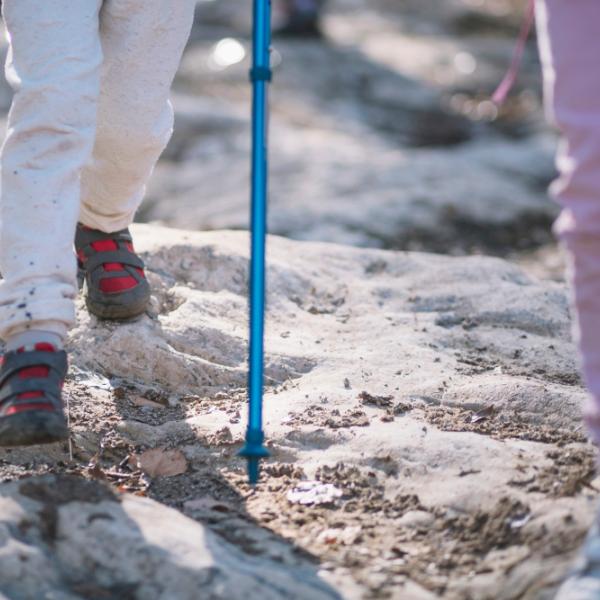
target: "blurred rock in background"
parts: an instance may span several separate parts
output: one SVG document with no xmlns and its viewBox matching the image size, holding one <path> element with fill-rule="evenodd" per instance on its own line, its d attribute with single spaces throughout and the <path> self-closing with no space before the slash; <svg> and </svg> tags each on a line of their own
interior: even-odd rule
<svg viewBox="0 0 600 600">
<path fill-rule="evenodd" d="M 498 109 L 488 100 L 510 61 L 524 3 L 511 0 L 331 0 L 322 6 L 319 25 L 322 36 L 275 37 L 273 53 L 275 79 L 272 91 L 270 232 L 298 239 L 320 240 L 383 248 L 425 250 L 450 254 L 488 253 L 516 259 L 542 277 L 561 278 L 561 263 L 552 241 L 550 225 L 558 209 L 547 197 L 546 188 L 553 175 L 554 135 L 544 122 L 541 104 L 540 78 L 534 36 L 530 41 L 516 86 L 505 106 Z M 197 230 L 248 227 L 250 90 L 247 73 L 250 62 L 251 3 L 238 0 L 199 1 L 193 33 L 176 81 L 173 98 L 177 113 L 175 135 L 154 176 L 137 220 Z M 274 27 L 285 27 L 295 0 L 274 0 Z M 10 106 L 10 91 L 4 82 L 0 87 L 0 110 L 4 115 Z M 545 269 L 549 253 L 559 268 Z M 540 246 L 546 261 L 538 260 Z"/>
</svg>

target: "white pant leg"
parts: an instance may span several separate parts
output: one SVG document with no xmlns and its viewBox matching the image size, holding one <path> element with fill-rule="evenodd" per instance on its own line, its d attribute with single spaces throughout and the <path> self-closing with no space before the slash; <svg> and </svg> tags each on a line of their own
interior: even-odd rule
<svg viewBox="0 0 600 600">
<path fill-rule="evenodd" d="M 11 42 L 6 69 L 7 79 L 16 92 L 8 121 L 8 132 L 1 153 L 0 252 L 0 271 L 4 279 L 0 283 L 0 335 L 3 339 L 31 328 L 50 330 L 64 336 L 75 317 L 73 300 L 77 292 L 75 259 L 72 246 L 80 205 L 80 173 L 93 148 L 102 53 L 99 37 L 99 12 L 102 0 L 3 0 L 3 14 Z"/>
<path fill-rule="evenodd" d="M 146 184 L 159 157 L 170 139 L 173 125 L 173 112 L 169 100 L 170 89 L 192 26 L 195 0 L 105 0 L 101 13 L 101 38 L 104 54 L 96 141 L 92 158 L 82 174 L 82 199 L 80 221 L 87 226 L 107 232 L 114 232 L 130 225 L 144 195 Z"/>
</svg>

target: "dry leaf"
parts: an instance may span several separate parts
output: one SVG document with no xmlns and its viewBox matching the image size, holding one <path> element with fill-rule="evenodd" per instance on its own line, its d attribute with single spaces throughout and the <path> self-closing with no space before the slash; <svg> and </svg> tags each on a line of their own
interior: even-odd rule
<svg viewBox="0 0 600 600">
<path fill-rule="evenodd" d="M 187 462 L 182 452 L 178 450 L 166 450 L 159 448 L 148 450 L 136 457 L 137 467 L 151 477 L 157 477 L 161 476 L 168 477 L 185 473 L 187 469 Z"/>
<path fill-rule="evenodd" d="M 106 474 L 97 462 L 93 462 L 89 467 L 87 471 L 88 471 L 88 475 L 94 479 L 102 480 L 106 480 Z"/>
<path fill-rule="evenodd" d="M 487 420 L 491 416 L 494 414 L 494 405 L 488 405 L 475 414 L 471 415 L 470 422 L 475 424 L 476 423 Z"/>
<path fill-rule="evenodd" d="M 317 537 L 317 542 L 327 545 L 331 545 L 339 543 L 339 539 L 341 534 L 341 530 L 337 529 L 330 529 L 332 528 L 321 531 L 321 532 Z"/>
<path fill-rule="evenodd" d="M 361 401 L 362 405 L 368 405 L 383 408 L 391 407 L 394 397 L 391 395 L 387 396 L 383 396 L 373 395 L 366 391 L 362 391 L 358 396 Z"/>
</svg>

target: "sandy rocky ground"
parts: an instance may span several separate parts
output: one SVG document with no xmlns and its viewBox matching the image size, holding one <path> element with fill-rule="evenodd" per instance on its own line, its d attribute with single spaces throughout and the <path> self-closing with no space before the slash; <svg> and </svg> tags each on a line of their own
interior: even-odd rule
<svg viewBox="0 0 600 600">
<path fill-rule="evenodd" d="M 528 53 L 518 92 L 495 120 L 485 99 L 509 56 L 518 19 L 507 3 L 416 2 L 333 2 L 326 20 L 326 42 L 277 42 L 278 71 L 273 110 L 273 174 L 272 231 L 283 236 L 270 239 L 266 425 L 271 455 L 257 489 L 248 488 L 238 452 L 245 427 L 247 233 L 233 230 L 247 225 L 247 63 L 216 69 L 216 43 L 226 37 L 240 39 L 249 19 L 240 2 L 199 4 L 198 21 L 176 85 L 177 132 L 150 190 L 134 234 L 155 293 L 149 313 L 135 323 L 108 326 L 88 316 L 80 299 L 78 325 L 71 335 L 72 364 L 65 390 L 73 433 L 69 444 L 0 452 L 0 599 L 287 599 L 372 598 L 477 600 L 550 599 L 594 514 L 598 485 L 593 472 L 594 454 L 579 420 L 585 395 L 578 376 L 560 255 L 552 244 L 548 227 L 556 211 L 543 192 L 552 175 L 553 135 L 543 126 L 539 106 L 534 52 Z M 0 89 L 3 107 L 10 101 L 8 91 Z"/>
<path fill-rule="evenodd" d="M 247 235 L 240 232 L 194 233 L 139 225 L 134 235 L 147 263 L 155 294 L 152 310 L 138 322 L 119 326 L 100 324 L 82 309 L 71 342 L 74 363 L 66 388 L 73 432 L 71 453 L 67 445 L 1 452 L 2 479 L 20 481 L 1 484 L 0 589 L 10 598 L 42 597 L 40 590 L 54 590 L 47 598 L 437 598 L 547 598 L 568 564 L 594 509 L 593 453 L 581 430 L 579 412 L 584 396 L 577 376 L 563 284 L 538 281 L 502 259 L 392 252 L 271 239 L 266 425 L 272 457 L 257 490 L 247 488 L 243 463 L 235 457 L 244 432 Z M 100 483 L 107 482 L 117 491 L 109 493 Z M 51 473 L 56 479 L 31 477 Z"/>
</svg>

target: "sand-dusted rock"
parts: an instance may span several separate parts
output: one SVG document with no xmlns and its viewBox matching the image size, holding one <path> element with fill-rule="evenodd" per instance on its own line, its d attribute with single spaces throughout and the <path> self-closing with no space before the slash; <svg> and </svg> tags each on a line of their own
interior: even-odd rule
<svg viewBox="0 0 600 600">
<path fill-rule="evenodd" d="M 391 592 L 393 598 L 450 597 L 545 599 L 565 570 L 593 512 L 593 452 L 582 434 L 580 411 L 586 395 L 579 381 L 565 285 L 537 280 L 502 259 L 369 250 L 269 238 L 266 428 L 274 463 L 265 465 L 266 487 L 245 500 L 245 511 L 326 561 L 327 580 L 347 598 L 359 598 L 368 590 Z M 234 488 L 243 480 L 234 457 L 245 430 L 244 385 L 246 370 L 248 234 L 236 232 L 197 233 L 140 225 L 133 228 L 136 245 L 146 260 L 155 295 L 150 313 L 135 323 L 103 325 L 82 311 L 71 339 L 75 365 L 84 371 L 98 370 L 110 378 L 113 386 L 159 390 L 169 401 L 163 409 L 117 401 L 118 418 L 107 397 L 97 408 L 109 413 L 119 442 L 137 448 L 179 446 L 189 465 L 188 476 L 216 468 Z M 253 551 L 260 554 L 289 553 L 287 548 L 226 509 L 215 509 L 185 484 L 177 496 L 165 485 L 160 492 L 177 504 L 186 500 L 192 517 L 208 520 L 239 544 L 251 538 Z M 330 505 L 309 507 L 288 500 L 302 478 L 336 486 Z M 75 445 L 85 454 L 94 440 L 82 400 L 76 400 Z M 329 532 L 343 521 L 351 531 L 360 531 L 355 552 Z"/>
<path fill-rule="evenodd" d="M 297 378 L 309 383 L 327 375 L 343 388 L 335 393 L 336 402 L 354 402 L 364 387 L 372 394 L 392 394 L 397 402 L 458 406 L 477 411 L 491 404 L 498 412 L 532 424 L 567 428 L 577 427 L 583 393 L 578 384 L 576 354 L 570 339 L 570 320 L 565 286 L 555 283 L 541 283 L 503 260 L 483 257 L 452 258 L 436 255 L 360 250 L 336 245 L 297 243 L 274 237 L 269 240 L 267 378 L 272 387 Z M 135 379 L 183 394 L 244 386 L 246 369 L 248 234 L 232 232 L 195 233 L 142 225 L 135 225 L 136 244 L 147 262 L 155 297 L 150 313 L 137 323 L 103 324 L 83 312 L 71 339 L 79 366 L 101 366 L 107 374 Z M 347 377 L 348 389 L 340 384 Z"/>
<path fill-rule="evenodd" d="M 0 591 L 13 600 L 113 598 L 180 600 L 203 598 L 230 600 L 246 598 L 284 599 L 293 598 L 339 599 L 335 591 L 317 578 L 310 568 L 291 571 L 273 561 L 248 557 L 201 525 L 177 512 L 149 499 L 117 494 L 104 485 L 71 476 L 54 476 L 50 475 L 0 485 Z"/>
</svg>

